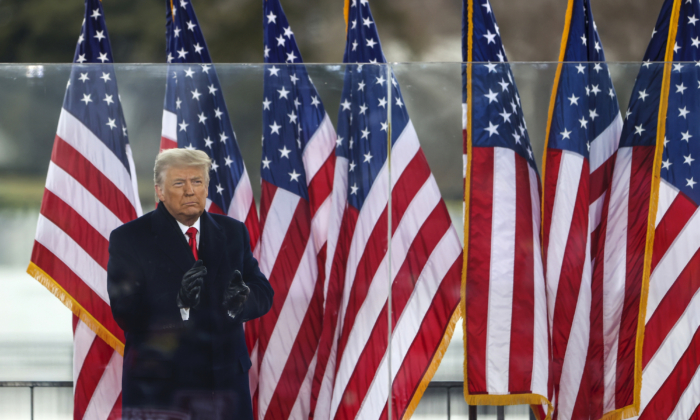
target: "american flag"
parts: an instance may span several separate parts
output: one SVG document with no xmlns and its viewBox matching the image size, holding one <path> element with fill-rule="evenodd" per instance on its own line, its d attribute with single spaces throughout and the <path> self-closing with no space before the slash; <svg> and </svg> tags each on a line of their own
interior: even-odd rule
<svg viewBox="0 0 700 420">
<path fill-rule="evenodd" d="M 263 139 L 261 170 L 262 192 L 260 213 L 262 230 L 259 261 L 261 270 L 268 278 L 275 291 L 273 305 L 269 313 L 258 321 L 258 341 L 253 350 L 259 365 L 257 395 L 253 394 L 258 419 L 309 419 L 312 381 L 316 363 L 316 353 L 322 326 L 325 274 L 326 246 L 335 160 L 336 133 L 302 61 L 294 36 L 279 0 L 267 0 L 263 2 L 264 54 L 264 99 L 262 103 Z"/>
<path fill-rule="evenodd" d="M 99 0 L 85 0 L 85 14 L 56 134 L 28 273 L 35 277 L 68 306 L 78 318 L 74 318 L 74 419 L 100 419 L 121 418 L 121 383 L 124 334 L 112 318 L 107 289 L 108 238 L 113 229 L 142 214 L 137 192 L 135 171 L 112 63 L 113 59 L 102 6 Z"/>
<path fill-rule="evenodd" d="M 255 253 L 260 233 L 257 214 L 251 183 L 243 161 L 231 123 L 221 87 L 209 53 L 191 1 L 182 0 L 176 1 L 166 0 L 166 47 L 168 66 L 161 139 L 161 150 L 177 147 L 196 149 L 206 152 L 212 158 L 212 167 L 206 209 L 209 213 L 224 214 L 244 222 L 250 235 L 251 247 Z"/>
<path fill-rule="evenodd" d="M 615 182 L 619 184 L 619 223 L 622 236 L 618 247 L 628 249 L 616 279 L 642 290 L 641 301 L 643 306 L 648 286 L 648 296 L 639 317 L 645 322 L 643 350 L 641 355 L 642 385 L 639 401 L 641 412 L 639 419 L 671 418 L 676 419 L 697 418 L 700 414 L 700 295 L 700 213 L 697 208 L 700 201 L 700 164 L 694 162 L 700 155 L 700 123 L 697 116 L 700 111 L 700 64 L 696 64 L 700 57 L 700 5 L 697 0 L 668 0 L 663 5 L 633 91 L 621 140 L 615 171 Z M 616 393 L 616 398 L 629 395 Z M 631 303 L 638 304 L 639 297 Z"/>
<path fill-rule="evenodd" d="M 313 415 L 315 419 L 369 419 L 410 417 L 439 363 L 459 316 L 459 289 L 462 248 L 437 185 L 422 151 L 397 82 L 386 63 L 381 47 L 376 26 L 367 0 L 346 2 L 347 38 L 344 63 L 369 63 L 347 66 L 338 119 L 337 168 L 333 197 L 334 201 L 330 224 L 332 231 L 338 231 L 337 239 L 329 237 L 330 270 L 323 335 L 315 380 L 319 390 Z M 389 144 L 391 148 L 391 167 L 388 161 Z M 331 242 L 336 252 L 330 254 Z"/>
<path fill-rule="evenodd" d="M 504 405 L 529 403 L 542 406 L 551 414 L 548 389 L 549 360 L 546 295 L 540 247 L 540 193 L 539 179 L 518 94 L 490 3 L 463 0 L 463 54 L 464 66 L 465 178 L 465 265 L 464 269 L 465 369 L 465 395 L 467 403 L 475 405 Z"/>
<path fill-rule="evenodd" d="M 599 418 L 611 411 L 626 408 L 621 406 L 603 412 L 604 366 L 603 349 L 610 347 L 610 337 L 603 334 L 603 304 L 609 311 L 621 302 L 609 302 L 603 297 L 602 270 L 594 279 L 592 261 L 604 261 L 605 242 L 600 242 L 602 221 L 607 219 L 607 200 L 622 124 L 618 103 L 593 17 L 589 0 L 574 0 L 569 3 L 558 67 L 550 105 L 546 152 L 544 158 L 543 245 L 552 358 L 550 367 L 553 392 L 554 418 L 569 419 Z M 634 385 L 634 375 L 629 375 L 617 379 L 629 385 Z"/>
</svg>

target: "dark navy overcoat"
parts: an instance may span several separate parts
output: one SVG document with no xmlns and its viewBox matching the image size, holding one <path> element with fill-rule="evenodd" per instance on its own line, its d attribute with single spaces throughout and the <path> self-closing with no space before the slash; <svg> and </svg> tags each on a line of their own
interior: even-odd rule
<svg viewBox="0 0 700 420">
<path fill-rule="evenodd" d="M 155 210 L 114 230 L 109 240 L 108 290 L 114 318 L 125 333 L 126 340 L 123 364 L 122 389 L 123 419 L 141 418 L 151 412 L 171 413 L 171 418 L 212 419 L 253 419 L 248 378 L 251 363 L 246 347 L 242 322 L 263 316 L 272 306 L 273 291 L 251 251 L 248 232 L 244 224 L 231 218 L 204 212 L 201 217 L 199 255 L 207 269 L 199 306 L 190 309 L 189 320 L 183 321 L 176 299 L 183 275 L 194 265 L 195 260 L 185 238 L 175 220 L 162 203 Z M 234 270 L 239 270 L 251 291 L 242 313 L 233 320 L 223 306 L 223 293 Z"/>
</svg>

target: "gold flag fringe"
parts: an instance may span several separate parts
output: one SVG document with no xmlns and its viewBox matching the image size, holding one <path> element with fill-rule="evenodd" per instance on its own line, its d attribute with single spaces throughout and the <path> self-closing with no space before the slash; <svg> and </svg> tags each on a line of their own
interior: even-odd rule
<svg viewBox="0 0 700 420">
<path fill-rule="evenodd" d="M 124 352 L 124 344 L 117 338 L 99 322 L 86 310 L 60 285 L 50 276 L 33 262 L 30 262 L 26 272 L 33 277 L 49 290 L 53 294 L 84 323 L 103 340 L 123 356 Z"/>
<path fill-rule="evenodd" d="M 411 418 L 421 399 L 424 393 L 439 367 L 455 331 L 456 325 L 461 316 L 461 305 L 458 305 L 454 311 L 438 348 L 433 357 L 432 361 L 422 379 L 407 408 L 402 418 L 403 420 L 407 420 Z"/>
</svg>

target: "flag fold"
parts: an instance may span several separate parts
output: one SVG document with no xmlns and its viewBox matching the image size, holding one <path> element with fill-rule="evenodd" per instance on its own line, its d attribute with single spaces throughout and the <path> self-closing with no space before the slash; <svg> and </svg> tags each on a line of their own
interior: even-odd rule
<svg viewBox="0 0 700 420">
<path fill-rule="evenodd" d="M 322 328 L 327 240 L 335 164 L 336 134 L 329 117 L 304 65 L 295 38 L 279 0 L 263 0 L 264 60 L 265 60 L 262 109 L 263 131 L 262 159 L 260 168 L 262 193 L 260 215 L 262 230 L 259 261 L 262 272 L 268 277 L 276 293 L 271 311 L 249 330 L 254 337 L 252 360 L 257 364 L 251 377 L 251 390 L 258 419 L 308 419 L 312 408 L 311 398 L 318 346 Z"/>
<path fill-rule="evenodd" d="M 436 369 L 449 342 L 459 315 L 459 289 L 462 248 L 409 116 L 397 81 L 383 54 L 375 22 L 367 0 L 346 2 L 347 40 L 344 58 L 345 78 L 338 118 L 335 176 L 329 229 L 325 312 L 312 398 L 314 419 L 376 419 L 384 417 L 395 419 L 410 417 Z"/>
<path fill-rule="evenodd" d="M 663 4 L 633 90 L 620 144 L 614 178 L 621 180 L 618 208 L 624 235 L 620 245 L 628 251 L 615 278 L 618 282 L 634 283 L 640 298 L 630 303 L 641 305 L 637 330 L 635 373 L 642 386 L 638 394 L 635 387 L 634 402 L 640 413 L 638 419 L 676 418 L 687 419 L 698 416 L 698 387 L 700 383 L 700 315 L 700 241 L 700 211 L 700 188 L 695 188 L 700 176 L 700 165 L 693 163 L 700 154 L 700 123 L 696 116 L 700 109 L 700 97 L 696 94 L 700 81 L 699 52 L 700 28 L 696 28 L 700 9 L 698 0 L 667 0 Z M 630 398 L 628 390 L 618 388 L 613 396 L 619 401 L 623 397 Z"/>
<path fill-rule="evenodd" d="M 28 272 L 50 290 L 73 312 L 74 352 L 73 374 L 74 386 L 74 418 L 104 419 L 121 417 L 121 380 L 125 335 L 113 319 L 107 289 L 107 272 L 109 236 L 112 230 L 142 214 L 138 193 L 133 159 L 113 65 L 113 58 L 102 5 L 99 0 L 85 0 L 85 15 L 57 128 Z"/>
<path fill-rule="evenodd" d="M 603 406 L 607 373 L 613 374 L 603 356 L 617 338 L 604 334 L 603 311 L 621 304 L 603 293 L 610 286 L 603 284 L 601 268 L 605 259 L 606 243 L 600 239 L 607 226 L 609 195 L 618 144 L 623 124 L 615 92 L 595 24 L 589 0 L 569 0 L 558 65 L 550 104 L 543 167 L 543 253 L 547 291 L 548 321 L 551 340 L 550 390 L 553 399 L 555 419 L 584 419 L 620 415 L 633 409 L 631 400 L 604 411 Z M 634 375 L 624 374 L 616 378 L 619 385 L 634 387 Z"/>
</svg>

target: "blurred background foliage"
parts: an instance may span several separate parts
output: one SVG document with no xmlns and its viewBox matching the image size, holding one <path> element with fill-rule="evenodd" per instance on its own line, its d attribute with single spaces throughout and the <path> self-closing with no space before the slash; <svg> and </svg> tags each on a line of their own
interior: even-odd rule
<svg viewBox="0 0 700 420">
<path fill-rule="evenodd" d="M 42 66 L 42 79 L 31 78 L 24 66 L 0 66 L 0 207 L 39 206 L 43 192 L 43 186 L 60 107 L 84 13 L 84 0 L 0 0 L 0 63 L 66 63 L 58 66 Z M 461 30 L 461 0 L 370 0 L 386 57 L 391 62 L 453 62 L 443 68 L 395 67 L 412 115 L 422 120 L 417 126 L 423 146 L 437 173 L 452 181 L 441 187 L 445 195 L 461 198 L 461 176 L 447 176 L 452 166 L 461 168 L 461 155 L 442 145 L 454 134 L 454 144 L 460 145 L 460 92 Z M 567 0 L 491 0 L 510 61 L 557 61 Z M 192 0 L 215 63 L 262 63 L 262 0 Z M 102 0 L 116 63 L 165 63 L 165 8 L 170 0 Z M 119 83 L 138 171 L 149 174 L 159 138 L 164 85 L 160 66 L 137 66 L 130 70 L 128 65 L 119 67 Z M 641 61 L 663 0 L 590 0 L 608 61 Z M 281 0 L 306 63 L 341 63 L 345 41 L 344 0 Z M 257 101 L 263 93 L 259 68 L 218 67 L 233 124 L 247 164 L 256 168 L 260 159 L 260 113 Z M 524 107 L 535 149 L 540 146 L 548 101 L 555 67 L 537 64 L 513 68 L 524 99 L 533 98 Z M 335 121 L 342 84 L 342 68 L 311 70 L 331 118 Z M 620 94 L 634 79 L 635 69 L 624 69 L 615 84 Z M 148 176 L 139 176 L 143 199 L 151 202 L 151 183 Z M 257 191 L 257 170 L 251 169 L 252 182 Z M 425 99 L 432 94 L 434 101 Z"/>
<path fill-rule="evenodd" d="M 388 61 L 460 61 L 461 0 L 373 0 L 371 4 Z M 54 62 L 59 63 L 71 61 L 83 14 L 83 0 L 0 0 L 0 62 Z M 567 0 L 491 0 L 510 61 L 557 61 Z M 214 61 L 222 63 L 262 62 L 262 0 L 194 0 L 195 7 Z M 165 0 L 103 0 L 116 63 L 161 63 L 165 61 L 164 16 Z M 593 11 L 609 61 L 640 61 L 663 0 L 592 0 Z M 282 2 L 306 62 L 342 62 L 344 42 L 343 0 L 283 0 Z"/>
</svg>

